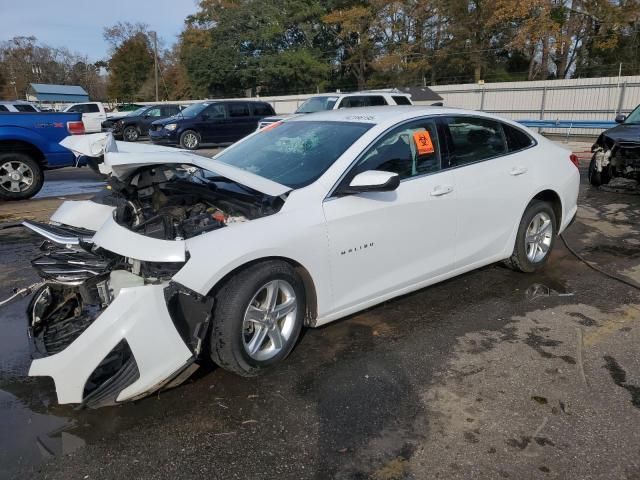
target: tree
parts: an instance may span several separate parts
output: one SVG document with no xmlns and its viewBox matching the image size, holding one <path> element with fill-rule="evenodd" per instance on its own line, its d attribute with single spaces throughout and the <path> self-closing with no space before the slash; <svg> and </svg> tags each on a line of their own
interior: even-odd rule
<svg viewBox="0 0 640 480">
<path fill-rule="evenodd" d="M 123 101 L 145 100 L 145 97 L 139 94 L 144 82 L 150 77 L 154 63 L 154 56 L 146 36 L 142 33 L 138 33 L 129 38 L 116 48 L 109 62 L 109 82 L 107 91 L 110 97 Z"/>
</svg>

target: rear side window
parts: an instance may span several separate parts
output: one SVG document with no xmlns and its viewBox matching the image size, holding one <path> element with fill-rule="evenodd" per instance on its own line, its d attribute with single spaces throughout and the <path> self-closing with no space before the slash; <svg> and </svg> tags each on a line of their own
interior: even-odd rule
<svg viewBox="0 0 640 480">
<path fill-rule="evenodd" d="M 274 115 L 275 113 L 271 106 L 272 105 L 261 103 L 254 103 L 253 105 L 252 103 L 253 114 L 256 116 L 265 116 Z"/>
<path fill-rule="evenodd" d="M 228 108 L 230 117 L 246 117 L 250 115 L 248 105 L 244 103 L 229 103 Z"/>
<path fill-rule="evenodd" d="M 527 148 L 533 145 L 534 143 L 533 139 L 529 135 L 523 131 L 517 128 L 507 124 L 501 124 L 505 135 L 509 153 L 510 152 L 516 152 Z"/>
<path fill-rule="evenodd" d="M 0 112 L 8 112 L 8 110 L 4 105 L 0 105 Z"/>
<path fill-rule="evenodd" d="M 176 115 L 179 111 L 178 107 L 174 106 L 168 106 L 162 108 L 163 114 L 163 116 L 171 116 Z"/>
<path fill-rule="evenodd" d="M 36 112 L 36 110 L 33 106 L 26 104 L 15 104 L 14 106 L 18 112 Z"/>
<path fill-rule="evenodd" d="M 152 117 L 161 117 L 161 109 L 160 107 L 157 107 L 150 109 L 145 112 L 145 116 Z"/>
<path fill-rule="evenodd" d="M 393 99 L 397 105 L 412 105 L 412 104 L 408 97 L 404 96 L 392 96 Z"/>
<path fill-rule="evenodd" d="M 364 97 L 353 96 L 355 97 L 347 97 L 343 98 L 340 104 L 339 108 L 352 108 L 363 107 L 367 106 L 365 99 Z"/>
<path fill-rule="evenodd" d="M 489 119 L 474 117 L 447 117 L 445 122 L 449 132 L 452 145 L 452 151 L 449 158 L 449 166 L 454 167 L 484 160 L 508 153 L 500 122 Z"/>
</svg>

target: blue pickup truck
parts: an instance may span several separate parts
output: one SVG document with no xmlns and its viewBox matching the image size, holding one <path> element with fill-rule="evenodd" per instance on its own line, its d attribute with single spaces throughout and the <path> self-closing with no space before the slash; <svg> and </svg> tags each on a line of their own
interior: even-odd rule
<svg viewBox="0 0 640 480">
<path fill-rule="evenodd" d="M 58 143 L 68 135 L 84 134 L 84 127 L 81 113 L 0 113 L 0 200 L 16 200 L 31 198 L 41 189 L 44 179 L 44 170 L 75 165 L 75 155 Z"/>
</svg>

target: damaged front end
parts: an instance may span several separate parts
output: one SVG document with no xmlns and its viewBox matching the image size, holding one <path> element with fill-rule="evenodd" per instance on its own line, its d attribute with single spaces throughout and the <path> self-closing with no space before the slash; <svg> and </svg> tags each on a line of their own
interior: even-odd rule
<svg viewBox="0 0 640 480">
<path fill-rule="evenodd" d="M 178 151 L 145 147 L 148 151 L 125 152 L 107 136 L 67 140 L 72 151 L 84 154 L 104 153 L 103 172 L 109 175 L 109 189 L 90 200 L 64 202 L 51 218 L 51 223 L 23 222 L 24 226 L 46 238 L 40 253 L 31 263 L 44 282 L 34 294 L 27 311 L 30 336 L 33 340 L 35 358 L 28 374 L 32 376 L 50 376 L 54 380 L 59 403 L 74 403 L 89 407 L 99 407 L 137 399 L 160 389 L 176 386 L 191 375 L 204 348 L 213 309 L 213 297 L 197 293 L 172 280 L 189 259 L 186 240 L 201 235 L 215 235 L 214 231 L 277 213 L 284 203 L 289 188 L 213 160 Z"/>
<path fill-rule="evenodd" d="M 619 138 L 614 135 L 610 135 L 605 132 L 598 138 L 597 142 L 593 145 L 591 150 L 593 154 L 589 169 L 589 179 L 592 184 L 597 186 L 609 183 L 613 178 L 618 177 L 626 178 L 640 181 L 640 138 L 636 140 L 628 138 Z"/>
<path fill-rule="evenodd" d="M 170 277 L 182 266 L 182 262 L 166 263 L 133 261 L 82 241 L 77 245 L 59 245 L 47 240 L 42 246 L 43 254 L 31 262 L 45 282 L 34 294 L 28 306 L 29 334 L 33 341 L 35 359 L 28 374 L 34 376 L 51 376 L 55 383 L 59 403 L 77 403 L 94 408 L 140 398 L 160 389 L 177 385 L 193 373 L 210 318 L 212 300 L 184 289 L 171 282 Z"/>
</svg>

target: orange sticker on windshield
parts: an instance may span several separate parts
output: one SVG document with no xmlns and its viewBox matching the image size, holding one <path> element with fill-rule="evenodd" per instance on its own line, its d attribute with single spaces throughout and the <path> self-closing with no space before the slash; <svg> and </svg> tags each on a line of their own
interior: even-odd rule
<svg viewBox="0 0 640 480">
<path fill-rule="evenodd" d="M 423 155 L 427 154 L 434 153 L 434 147 L 430 135 L 428 131 L 418 131 L 413 133 L 413 137 L 417 148 L 418 155 Z"/>
<path fill-rule="evenodd" d="M 261 132 L 264 132 L 272 129 L 277 127 L 282 124 L 282 121 L 278 121 L 273 123 L 272 123 L 260 129 Z"/>
</svg>

